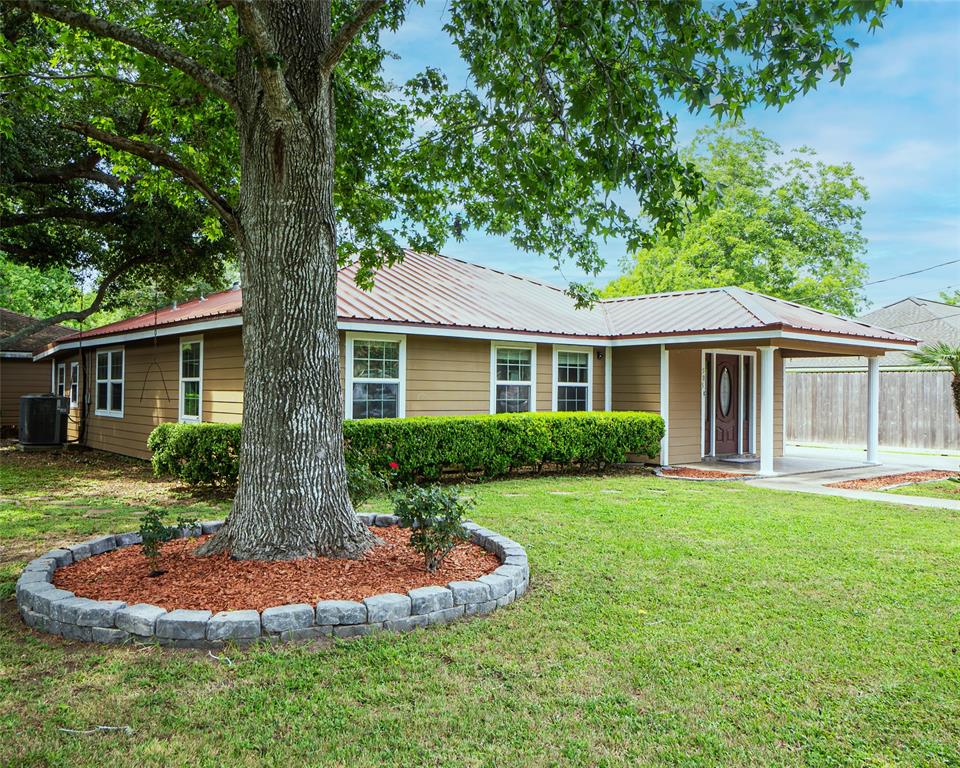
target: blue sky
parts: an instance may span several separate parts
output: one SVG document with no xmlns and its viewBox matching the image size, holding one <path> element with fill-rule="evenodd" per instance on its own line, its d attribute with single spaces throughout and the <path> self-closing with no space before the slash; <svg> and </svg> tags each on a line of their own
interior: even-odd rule
<svg viewBox="0 0 960 768">
<path fill-rule="evenodd" d="M 842 86 L 829 82 L 779 112 L 754 108 L 745 113 L 745 124 L 761 129 L 786 149 L 808 145 L 826 162 L 850 161 L 864 179 L 872 197 L 865 205 L 864 232 L 869 241 L 867 257 L 871 280 L 878 280 L 960 257 L 960 0 L 906 0 L 903 8 L 891 8 L 883 29 L 871 35 L 857 28 L 852 34 L 862 45 L 855 54 L 853 72 Z M 455 86 L 466 82 L 466 69 L 442 29 L 444 0 L 426 0 L 425 7 L 412 9 L 402 30 L 383 42 L 401 57 L 390 65 L 390 74 L 400 81 L 429 65 L 442 68 Z M 556 272 L 549 261 L 535 254 L 519 253 L 506 238 L 471 232 L 463 243 L 449 242 L 445 249 L 446 254 L 561 284 L 583 277 L 571 264 Z M 873 306 L 882 306 L 910 294 L 936 299 L 939 290 L 960 286 L 960 263 L 910 277 L 866 287 L 867 296 Z M 618 274 L 617 266 L 625 254 L 623 242 L 611 241 L 600 246 L 608 267 L 593 281 L 601 285 Z M 699 127 L 710 123 L 710 117 L 680 114 L 680 143 L 688 141 Z"/>
</svg>

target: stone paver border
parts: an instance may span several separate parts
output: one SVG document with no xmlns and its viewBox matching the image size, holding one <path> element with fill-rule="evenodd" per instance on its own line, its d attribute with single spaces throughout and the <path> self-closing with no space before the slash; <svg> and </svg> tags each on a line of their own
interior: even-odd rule
<svg viewBox="0 0 960 768">
<path fill-rule="evenodd" d="M 102 643 L 156 643 L 163 646 L 218 649 L 230 641 L 241 645 L 315 639 L 323 637 L 349 638 L 381 631 L 405 632 L 421 627 L 448 623 L 463 617 L 488 614 L 520 597 L 528 589 L 530 570 L 526 552 L 520 544 L 474 523 L 465 522 L 472 542 L 497 555 L 502 563 L 495 571 L 471 581 L 454 581 L 449 584 L 416 588 L 405 594 L 390 593 L 371 596 L 360 601 L 324 600 L 314 605 L 304 603 L 271 607 L 261 612 L 254 610 L 225 611 L 215 614 L 209 611 L 178 609 L 168 611 L 155 605 L 92 600 L 55 587 L 52 582 L 56 569 L 88 557 L 141 543 L 138 534 L 105 535 L 79 544 L 52 550 L 27 564 L 16 583 L 16 600 L 22 620 L 32 629 L 70 639 Z M 360 514 L 360 518 L 366 525 L 384 527 L 399 524 L 394 515 Z M 204 535 L 217 531 L 223 521 L 208 521 L 200 526 Z"/>
</svg>

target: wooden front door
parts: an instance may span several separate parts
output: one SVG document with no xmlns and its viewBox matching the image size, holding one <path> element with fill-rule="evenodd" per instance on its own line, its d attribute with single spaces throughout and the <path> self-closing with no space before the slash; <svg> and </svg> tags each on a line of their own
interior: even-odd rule
<svg viewBox="0 0 960 768">
<path fill-rule="evenodd" d="M 715 432 L 715 455 L 735 454 L 739 452 L 738 432 L 739 420 L 739 355 L 717 354 L 715 358 L 714 380 L 715 404 L 714 426 Z"/>
</svg>

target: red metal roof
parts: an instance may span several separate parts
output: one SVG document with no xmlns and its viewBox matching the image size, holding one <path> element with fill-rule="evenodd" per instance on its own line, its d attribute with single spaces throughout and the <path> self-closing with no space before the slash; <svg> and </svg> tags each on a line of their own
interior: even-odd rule
<svg viewBox="0 0 960 768">
<path fill-rule="evenodd" d="M 590 309 L 577 309 L 574 300 L 561 289 L 542 282 L 444 256 L 408 251 L 403 261 L 378 271 L 372 291 L 361 290 L 354 281 L 357 268 L 353 265 L 340 269 L 337 301 L 338 319 L 342 322 L 364 322 L 538 334 L 598 340 L 620 338 L 781 329 L 903 343 L 915 340 L 871 325 L 738 288 L 717 288 L 603 300 Z M 241 314 L 242 290 L 232 289 L 62 338 L 58 342 L 92 338 Z"/>
</svg>

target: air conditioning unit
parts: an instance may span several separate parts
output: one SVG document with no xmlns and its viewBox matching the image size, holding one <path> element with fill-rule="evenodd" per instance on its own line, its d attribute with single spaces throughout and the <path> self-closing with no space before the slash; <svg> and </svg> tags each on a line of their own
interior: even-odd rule
<svg viewBox="0 0 960 768">
<path fill-rule="evenodd" d="M 67 440 L 67 428 L 70 399 L 52 394 L 28 394 L 21 396 L 19 403 L 19 440 L 22 445 L 46 446 L 64 444 Z"/>
</svg>

